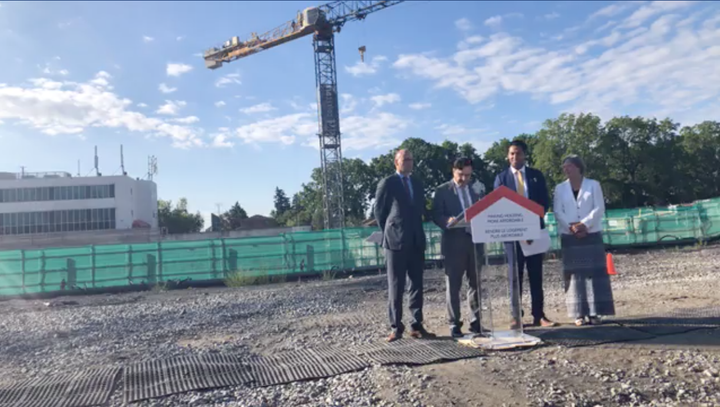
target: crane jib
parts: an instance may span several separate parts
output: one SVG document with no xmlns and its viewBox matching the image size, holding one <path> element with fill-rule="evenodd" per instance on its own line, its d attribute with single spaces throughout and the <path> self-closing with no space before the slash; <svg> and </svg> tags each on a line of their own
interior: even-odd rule
<svg viewBox="0 0 720 407">
<path fill-rule="evenodd" d="M 220 68 L 222 64 L 233 61 L 308 35 L 313 34 L 313 46 L 315 57 L 316 91 L 318 111 L 318 133 L 321 156 L 324 220 L 324 229 L 343 229 L 345 224 L 344 209 L 341 139 L 335 57 L 334 32 L 340 32 L 340 28 L 347 22 L 362 20 L 370 14 L 403 2 L 405 0 L 392 0 L 372 1 L 357 0 L 353 1 L 336 1 L 317 7 L 308 8 L 299 13 L 296 18 L 260 35 L 253 33 L 248 40 L 242 41 L 237 37 L 232 38 L 219 47 L 214 47 L 204 52 L 204 58 L 207 68 L 212 69 Z M 364 53 L 365 49 L 361 46 L 360 53 Z"/>
</svg>

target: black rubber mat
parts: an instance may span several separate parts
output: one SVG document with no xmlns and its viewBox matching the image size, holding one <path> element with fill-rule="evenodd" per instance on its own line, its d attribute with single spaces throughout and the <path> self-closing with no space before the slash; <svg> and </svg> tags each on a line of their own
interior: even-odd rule
<svg viewBox="0 0 720 407">
<path fill-rule="evenodd" d="M 239 358 L 234 356 L 217 354 L 186 357 L 180 357 L 171 359 L 147 361 L 126 367 L 123 375 L 124 383 L 124 399 L 126 403 L 196 390 L 200 390 L 247 384 L 252 382 L 250 367 Z"/>
<path fill-rule="evenodd" d="M 593 346 L 602 344 L 634 341 L 654 338 L 655 335 L 620 326 L 612 325 L 602 325 L 600 326 L 577 327 L 567 328 L 555 328 L 547 330 L 534 330 L 528 333 L 540 338 L 546 342 L 567 347 Z"/>
<path fill-rule="evenodd" d="M 7 388 L 0 388 L 0 407 L 85 407 L 103 405 L 109 400 L 120 372 L 120 368 L 104 368 L 102 369 L 90 369 L 67 375 L 37 378 L 17 383 Z"/>
<path fill-rule="evenodd" d="M 676 326 L 695 327 L 699 328 L 706 327 L 720 327 L 720 307 L 709 307 L 705 308 L 701 308 L 681 309 L 673 311 L 661 316 L 655 315 L 646 315 L 615 318 L 611 321 L 626 326 L 652 325 L 659 326 Z"/>
<path fill-rule="evenodd" d="M 282 384 L 300 381 L 330 377 L 345 373 L 361 370 L 370 366 L 367 362 L 344 349 L 327 348 L 297 350 L 269 356 L 256 356 L 247 360 L 250 366 L 255 385 L 262 387 Z"/>
<path fill-rule="evenodd" d="M 627 324 L 622 324 L 622 326 L 627 328 L 632 329 L 656 336 L 678 335 L 702 329 L 707 329 L 707 327 L 699 326 L 667 325 L 653 325 L 643 324 L 639 325 Z"/>
<path fill-rule="evenodd" d="M 442 361 L 449 361 L 467 358 L 483 356 L 484 352 L 479 349 L 475 349 L 459 345 L 453 341 L 445 340 L 419 340 L 403 339 L 390 343 L 383 343 L 367 345 L 359 347 L 356 352 L 363 357 L 366 357 L 373 362 L 383 365 L 395 364 L 416 365 L 430 364 Z"/>
</svg>

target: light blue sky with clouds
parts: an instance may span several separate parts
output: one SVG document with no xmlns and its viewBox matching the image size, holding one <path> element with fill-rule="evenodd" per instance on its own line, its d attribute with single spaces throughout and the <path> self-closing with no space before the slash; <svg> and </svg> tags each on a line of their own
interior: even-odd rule
<svg viewBox="0 0 720 407">
<path fill-rule="evenodd" d="M 108 175 L 119 172 L 119 145 L 124 144 L 126 168 L 131 176 L 145 176 L 148 154 L 158 157 L 158 191 L 163 199 L 188 198 L 191 210 L 210 214 L 220 202 L 224 211 L 237 200 L 252 214 L 269 214 L 276 185 L 292 195 L 319 164 L 312 41 L 307 37 L 212 70 L 206 69 L 200 53 L 236 35 L 246 39 L 253 32 L 262 33 L 294 18 L 298 10 L 321 2 L 0 2 L 0 150 L 2 171 L 76 171 L 79 159 L 83 176 L 91 171 L 94 145 L 98 145 L 101 172 Z M 538 130 L 544 120 L 565 112 L 592 112 L 604 118 L 623 115 L 669 116 L 685 125 L 720 117 L 720 4 L 713 2 L 639 2 L 406 2 L 370 15 L 365 21 L 348 23 L 336 39 L 344 157 L 369 159 L 388 150 L 407 137 L 472 143 L 482 152 L 496 139 Z M 361 63 L 357 47 L 366 45 L 365 63 Z"/>
</svg>

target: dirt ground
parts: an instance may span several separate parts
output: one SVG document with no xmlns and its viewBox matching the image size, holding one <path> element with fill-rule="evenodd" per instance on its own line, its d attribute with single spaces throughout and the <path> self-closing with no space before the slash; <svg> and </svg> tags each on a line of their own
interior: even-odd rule
<svg viewBox="0 0 720 407">
<path fill-rule="evenodd" d="M 703 318 L 684 317 L 690 332 L 631 342 L 571 348 L 546 343 L 528 350 L 488 352 L 485 357 L 416 367 L 375 367 L 364 373 L 361 380 L 348 374 L 346 388 L 371 395 L 368 402 L 325 403 L 335 394 L 332 386 L 323 386 L 317 397 L 301 403 L 295 395 L 299 386 L 286 385 L 263 389 L 231 389 L 152 401 L 141 405 L 184 405 L 193 396 L 193 405 L 219 406 L 358 405 L 415 406 L 521 406 L 720 405 L 720 247 L 711 247 L 700 250 L 674 250 L 615 256 L 619 275 L 612 278 L 618 318 L 676 317 L 682 309 L 706 309 Z M 0 301 L 0 349 L 0 375 L 6 383 L 52 371 L 93 366 L 121 365 L 145 359 L 219 351 L 267 354 L 322 344 L 348 347 L 380 341 L 387 335 L 386 276 L 381 275 L 320 282 L 296 282 L 259 287 L 199 289 L 57 299 L 77 302 L 72 307 L 46 307 L 46 301 Z M 425 322 L 428 330 L 447 337 L 444 271 L 432 270 L 425 275 Z M 547 316 L 565 325 L 557 329 L 575 329 L 566 315 L 559 262 L 552 260 L 545 263 L 545 296 Z M 504 287 L 490 283 L 492 291 L 500 293 L 491 301 L 494 315 L 502 314 Z M 503 266 L 491 266 L 483 271 L 489 280 L 504 274 Z M 529 295 L 526 283 L 524 296 L 525 323 L 529 322 Z"/>
</svg>

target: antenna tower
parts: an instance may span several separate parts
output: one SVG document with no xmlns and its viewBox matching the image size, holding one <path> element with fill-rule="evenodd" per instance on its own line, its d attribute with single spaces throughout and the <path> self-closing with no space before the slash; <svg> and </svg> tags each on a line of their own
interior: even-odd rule
<svg viewBox="0 0 720 407">
<path fill-rule="evenodd" d="M 147 179 L 152 182 L 154 174 L 155 175 L 157 175 L 158 171 L 157 162 L 157 158 L 154 156 L 149 156 L 148 159 L 148 168 Z"/>
</svg>

